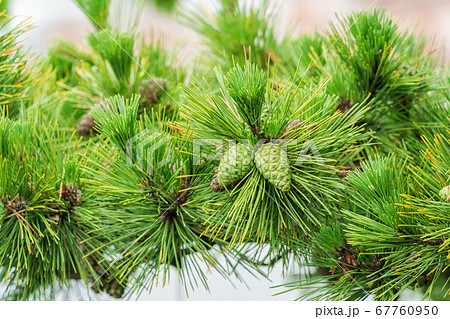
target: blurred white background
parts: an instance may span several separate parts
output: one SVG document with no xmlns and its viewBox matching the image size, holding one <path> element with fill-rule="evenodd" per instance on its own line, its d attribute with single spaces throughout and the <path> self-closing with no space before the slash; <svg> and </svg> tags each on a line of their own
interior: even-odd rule
<svg viewBox="0 0 450 319">
<path fill-rule="evenodd" d="M 385 7 L 392 11 L 402 24 L 411 29 L 418 24 L 418 30 L 431 37 L 435 37 L 435 45 L 450 47 L 450 1 L 445 0 L 315 0 L 276 0 L 275 3 L 279 4 L 280 12 L 278 28 L 281 34 L 291 26 L 298 32 L 310 32 L 327 29 L 329 20 L 335 20 L 335 14 L 341 14 L 355 10 L 365 9 L 372 5 L 376 7 Z M 86 33 L 92 30 L 92 26 L 76 4 L 74 0 L 10 0 L 12 14 L 25 17 L 32 16 L 33 21 L 37 24 L 37 28 L 32 31 L 28 43 L 37 49 L 44 49 L 51 43 L 55 36 L 60 36 L 76 42 L 82 42 Z M 200 40 L 195 33 L 176 21 L 176 15 L 163 12 L 148 4 L 144 8 L 138 29 L 150 35 L 150 30 L 164 34 L 169 46 L 175 46 L 183 43 L 190 54 L 195 54 Z M 215 0 L 180 0 L 178 10 L 185 8 L 191 8 L 198 4 L 213 9 Z M 131 3 L 137 0 L 114 0 L 118 2 Z M 445 55 L 447 60 L 450 60 L 450 52 L 448 49 Z M 257 2 L 262 0 L 247 0 Z"/>
</svg>

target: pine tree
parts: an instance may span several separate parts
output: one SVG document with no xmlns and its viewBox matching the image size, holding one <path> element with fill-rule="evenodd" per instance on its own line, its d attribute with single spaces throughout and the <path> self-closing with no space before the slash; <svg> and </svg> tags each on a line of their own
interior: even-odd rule
<svg viewBox="0 0 450 319">
<path fill-rule="evenodd" d="M 267 1 L 248 7 L 244 1 L 222 0 L 216 13 L 197 10 L 183 14 L 181 19 L 205 38 L 206 46 L 194 67 L 177 63 L 180 52 L 168 50 L 157 36 L 146 43 L 136 29 L 139 13 L 128 19 L 128 29 L 112 19 L 114 9 L 108 1 L 77 1 L 95 28 L 81 45 L 60 38 L 46 53 L 33 59 L 19 45 L 28 23 L 10 27 L 11 19 L 2 10 L 0 30 L 0 224 L 0 277 L 7 285 L 3 300 L 52 299 L 55 289 L 70 285 L 70 280 L 80 280 L 96 292 L 104 291 L 120 299 L 170 282 L 170 270 L 174 268 L 187 294 L 200 286 L 209 290 L 207 279 L 210 271 L 244 280 L 235 268 L 240 265 L 251 274 L 268 275 L 278 261 L 286 271 L 292 262 L 321 272 L 275 288 L 274 293 L 310 288 L 300 299 L 361 300 L 372 296 L 378 300 L 395 300 L 407 289 L 423 289 L 424 298 L 443 299 L 450 293 L 448 282 L 450 170 L 449 74 L 425 48 L 428 39 L 400 29 L 387 11 L 375 10 L 351 13 L 330 26 L 330 31 L 279 37 L 275 34 L 274 2 Z"/>
</svg>

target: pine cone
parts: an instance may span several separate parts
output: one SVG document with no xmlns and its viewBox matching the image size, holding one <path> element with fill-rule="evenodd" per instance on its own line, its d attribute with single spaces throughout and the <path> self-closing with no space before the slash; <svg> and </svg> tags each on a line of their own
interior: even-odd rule
<svg viewBox="0 0 450 319">
<path fill-rule="evenodd" d="M 443 201 L 450 201 L 450 186 L 445 186 L 447 187 L 442 188 L 439 193 L 439 195 Z"/>
<path fill-rule="evenodd" d="M 267 179 L 279 189 L 284 192 L 290 191 L 291 181 L 290 169 L 286 151 L 282 149 L 280 145 L 272 143 L 268 143 L 261 146 L 255 153 L 255 162 L 256 166 L 263 176 Z"/>
<path fill-rule="evenodd" d="M 106 102 L 102 101 L 99 103 L 94 105 L 90 111 L 84 115 L 77 126 L 77 130 L 80 136 L 88 136 L 91 132 L 95 133 L 99 133 L 98 132 L 96 128 L 97 127 L 97 123 L 91 115 L 92 111 L 96 108 L 100 108 L 104 111 L 109 112 L 119 112 L 120 114 L 118 107 L 113 108 L 112 106 L 111 106 L 104 103 Z"/>
<path fill-rule="evenodd" d="M 11 212 L 22 212 L 26 210 L 27 206 L 27 201 L 22 197 L 17 197 L 8 205 L 7 206 L 8 201 L 6 199 L 2 199 L 3 206 L 4 204 L 6 208 L 6 209 Z"/>
<path fill-rule="evenodd" d="M 146 103 L 151 104 L 156 104 L 159 102 L 161 95 L 161 91 L 165 91 L 168 80 L 163 78 L 156 78 L 151 81 L 149 85 L 142 90 L 143 99 Z M 142 103 L 141 106 L 143 106 Z"/>
<path fill-rule="evenodd" d="M 91 114 L 90 110 L 88 113 L 84 115 L 80 121 L 77 126 L 77 131 L 80 136 L 87 136 L 92 132 L 96 132 L 95 128 L 96 124 L 94 120 L 90 114 Z"/>
<path fill-rule="evenodd" d="M 66 201 L 69 202 L 72 207 L 76 206 L 80 206 L 82 205 L 82 201 L 81 200 L 82 194 L 81 190 L 76 187 L 73 183 L 69 183 L 67 186 L 65 185 L 62 186 L 60 193 L 61 198 Z"/>
<path fill-rule="evenodd" d="M 223 186 L 227 186 L 237 182 L 247 175 L 253 166 L 252 155 L 248 148 L 244 144 L 240 143 L 232 146 L 226 151 L 222 159 L 218 168 L 217 178 L 219 183 L 223 185 Z"/>
<path fill-rule="evenodd" d="M 125 291 L 125 287 L 120 284 L 118 280 L 114 278 L 113 280 L 109 281 L 105 281 L 103 284 L 102 290 L 104 291 L 114 298 L 121 299 Z"/>
<path fill-rule="evenodd" d="M 293 134 L 295 132 L 288 132 L 291 131 L 297 130 L 301 127 L 302 121 L 297 119 L 290 122 L 280 136 L 280 137 L 285 138 L 286 138 Z"/>
<path fill-rule="evenodd" d="M 223 191 L 225 189 L 220 183 L 217 177 L 217 174 L 215 174 L 212 181 L 210 185 L 211 189 L 215 192 Z"/>
<path fill-rule="evenodd" d="M 121 299 L 125 291 L 125 288 L 119 281 L 116 277 L 107 271 L 106 271 L 92 259 L 90 262 L 98 276 L 100 277 L 97 283 L 91 273 L 87 276 L 90 283 L 92 290 L 96 293 L 100 293 L 103 291 L 114 298 Z"/>
</svg>

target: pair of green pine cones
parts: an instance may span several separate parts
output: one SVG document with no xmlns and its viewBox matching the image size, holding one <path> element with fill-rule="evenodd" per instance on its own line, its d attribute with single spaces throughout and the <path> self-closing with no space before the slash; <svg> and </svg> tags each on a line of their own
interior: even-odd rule
<svg viewBox="0 0 450 319">
<path fill-rule="evenodd" d="M 232 145 L 225 153 L 218 168 L 217 177 L 219 183 L 226 187 L 237 183 L 245 177 L 252 169 L 254 165 L 264 177 L 277 188 L 284 192 L 289 191 L 291 186 L 291 176 L 289 163 L 286 151 L 278 144 L 270 142 L 260 146 L 253 155 L 250 147 L 242 143 Z"/>
</svg>

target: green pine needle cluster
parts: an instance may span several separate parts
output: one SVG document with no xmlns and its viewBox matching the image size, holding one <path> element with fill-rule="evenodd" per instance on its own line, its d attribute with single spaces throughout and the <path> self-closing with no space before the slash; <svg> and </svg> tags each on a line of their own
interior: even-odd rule
<svg viewBox="0 0 450 319">
<path fill-rule="evenodd" d="M 0 120 L 1 139 L 0 160 L 1 192 L 0 190 L 1 220 L 0 230 L 2 238 L 0 259 L 2 263 L 1 278 L 9 283 L 4 297 L 14 299 L 40 298 L 44 289 L 66 284 L 70 278 L 76 277 L 84 280 L 95 275 L 93 267 L 84 256 L 86 247 L 79 243 L 89 237 L 87 229 L 81 226 L 82 215 L 74 212 L 83 202 L 83 187 L 80 181 L 80 162 L 76 153 L 80 141 L 75 139 L 74 135 L 60 132 L 57 125 L 53 123 L 42 123 L 40 119 L 33 120 L 31 113 L 30 118 L 14 121 L 2 116 Z"/>
<path fill-rule="evenodd" d="M 36 79 L 33 73 L 33 64 L 31 56 L 23 49 L 21 43 L 24 39 L 24 33 L 30 30 L 33 26 L 26 20 L 14 25 L 11 16 L 10 18 L 5 10 L 0 10 L 0 103 L 1 112 L 6 112 L 11 116 L 15 116 L 19 113 L 21 108 L 25 106 L 29 102 L 35 83 Z"/>
<path fill-rule="evenodd" d="M 190 27 L 204 37 L 205 43 L 211 50 L 208 55 L 212 54 L 213 59 L 205 67 L 204 74 L 207 75 L 207 69 L 209 64 L 221 64 L 223 69 L 227 70 L 237 63 L 242 65 L 245 60 L 249 59 L 253 61 L 265 70 L 280 60 L 277 53 L 279 44 L 274 26 L 275 22 L 275 11 L 276 6 L 273 1 L 263 0 L 256 4 L 251 2 L 239 0 L 220 0 L 217 4 L 217 12 L 214 14 L 203 8 L 183 13 L 180 18 L 181 22 Z M 203 62 L 199 62 L 205 64 L 206 60 L 202 58 Z"/>
<path fill-rule="evenodd" d="M 102 0 L 98 1 L 86 0 L 77 0 L 75 1 L 82 10 L 86 12 L 86 16 L 88 17 L 92 24 L 95 28 L 99 29 L 107 27 L 108 23 L 108 18 L 110 7 L 110 0 Z"/>
</svg>

